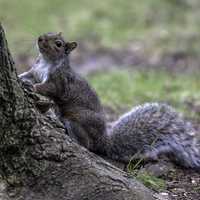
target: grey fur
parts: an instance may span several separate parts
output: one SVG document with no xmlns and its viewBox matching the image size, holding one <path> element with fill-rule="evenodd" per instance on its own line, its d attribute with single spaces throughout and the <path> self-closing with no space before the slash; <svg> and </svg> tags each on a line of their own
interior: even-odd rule
<svg viewBox="0 0 200 200">
<path fill-rule="evenodd" d="M 197 139 L 196 134 L 192 126 L 189 122 L 185 122 L 179 114 L 171 107 L 165 104 L 152 103 L 150 104 L 145 104 L 134 108 L 133 110 L 119 118 L 114 124 L 111 132 L 107 138 L 110 141 L 106 151 L 108 155 L 114 159 L 123 161 L 127 162 L 138 153 L 147 159 L 157 159 L 161 155 L 167 155 L 174 161 L 183 166 L 187 168 L 195 168 L 200 169 L 200 149 L 199 142 Z"/>
</svg>

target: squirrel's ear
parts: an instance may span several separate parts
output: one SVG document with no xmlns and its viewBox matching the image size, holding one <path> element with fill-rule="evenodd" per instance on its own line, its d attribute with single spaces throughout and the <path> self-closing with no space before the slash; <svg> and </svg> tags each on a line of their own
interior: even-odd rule
<svg viewBox="0 0 200 200">
<path fill-rule="evenodd" d="M 77 47 L 77 43 L 75 42 L 67 42 L 65 46 L 65 52 L 68 54 Z"/>
</svg>

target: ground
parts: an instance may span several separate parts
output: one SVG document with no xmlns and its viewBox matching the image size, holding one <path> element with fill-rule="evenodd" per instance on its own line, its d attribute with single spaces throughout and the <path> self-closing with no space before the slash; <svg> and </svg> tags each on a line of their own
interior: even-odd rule
<svg viewBox="0 0 200 200">
<path fill-rule="evenodd" d="M 171 195 L 172 195 L 172 199 L 177 200 L 195 200 L 200 199 L 200 177 L 199 173 L 195 173 L 194 171 L 186 170 L 176 169 L 175 173 L 166 177 L 167 183 L 167 190 L 170 191 Z"/>
</svg>

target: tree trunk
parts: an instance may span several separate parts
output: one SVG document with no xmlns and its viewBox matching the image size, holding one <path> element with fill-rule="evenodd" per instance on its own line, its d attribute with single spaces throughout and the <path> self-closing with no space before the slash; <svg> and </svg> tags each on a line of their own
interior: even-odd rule
<svg viewBox="0 0 200 200">
<path fill-rule="evenodd" d="M 154 198 L 151 192 L 141 184 L 124 172 L 110 164 L 101 158 L 75 143 L 66 135 L 62 126 L 53 119 L 47 117 L 39 113 L 35 107 L 29 92 L 24 89 L 17 77 L 13 62 L 7 46 L 7 44 L 2 26 L 0 24 L 0 119 L 0 165 L 1 183 L 4 182 L 6 187 L 3 194 L 3 199 L 48 200 L 77 200 L 81 199 L 88 200 L 120 200 L 124 199 L 129 200 L 150 200 Z"/>
</svg>

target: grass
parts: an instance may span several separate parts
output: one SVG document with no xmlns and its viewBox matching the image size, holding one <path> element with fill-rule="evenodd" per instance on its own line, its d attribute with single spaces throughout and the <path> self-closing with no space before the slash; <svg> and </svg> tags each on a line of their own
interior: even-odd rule
<svg viewBox="0 0 200 200">
<path fill-rule="evenodd" d="M 136 179 L 143 183 L 143 184 L 149 188 L 150 188 L 156 191 L 162 191 L 166 189 L 166 184 L 164 180 L 160 178 L 158 178 L 152 175 L 147 173 L 148 172 L 144 173 L 145 172 L 141 173 L 140 173 L 136 175 Z"/>
<path fill-rule="evenodd" d="M 150 102 L 154 101 L 165 102 L 169 103 L 174 106 L 179 110 L 187 114 L 192 117 L 199 117 L 199 113 L 194 113 L 190 111 L 186 105 L 186 102 L 191 101 L 198 103 L 200 98 L 200 92 L 199 88 L 200 84 L 200 80 L 198 75 L 189 76 L 186 74 L 172 75 L 172 74 L 160 71 L 148 71 L 144 72 L 134 71 L 126 71 L 128 70 L 121 71 L 120 70 L 107 73 L 100 73 L 93 76 L 89 77 L 90 82 L 96 90 L 100 97 L 104 105 L 111 107 L 116 110 L 121 110 L 117 108 L 123 108 L 125 107 L 129 109 L 133 106 L 146 102 Z"/>
<path fill-rule="evenodd" d="M 161 178 L 157 177 L 154 175 L 150 173 L 145 170 L 138 170 L 137 168 L 139 164 L 140 163 L 133 163 L 130 161 L 127 167 L 128 173 L 132 176 L 134 177 L 141 182 L 146 186 L 156 191 L 161 191 L 166 190 L 166 181 Z"/>
<path fill-rule="evenodd" d="M 27 48 L 33 44 L 36 37 L 42 33 L 52 31 L 56 32 L 63 31 L 68 38 L 75 40 L 98 40 L 103 46 L 120 46 L 123 44 L 127 44 L 133 41 L 141 41 L 145 43 L 147 51 L 151 52 L 152 48 L 156 51 L 167 51 L 180 50 L 199 54 L 200 50 L 198 42 L 200 38 L 199 32 L 200 30 L 199 12 L 200 4 L 199 0 L 132 0 L 104 0 L 100 1 L 82 0 L 71 1 L 69 0 L 37 0 L 33 1 L 21 0 L 0 0 L 0 19 L 6 28 L 8 37 L 12 51 L 16 54 L 27 52 Z"/>
</svg>

